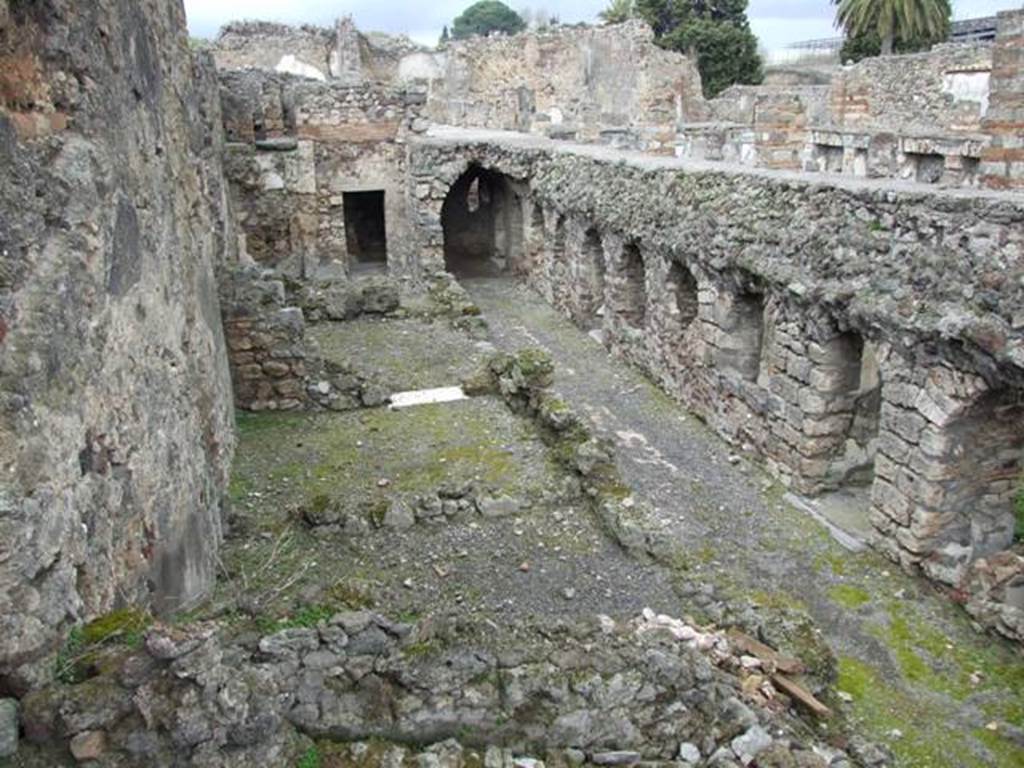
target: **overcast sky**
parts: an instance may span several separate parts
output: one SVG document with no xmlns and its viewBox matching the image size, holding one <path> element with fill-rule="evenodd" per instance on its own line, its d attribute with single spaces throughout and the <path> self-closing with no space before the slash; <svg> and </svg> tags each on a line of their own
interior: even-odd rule
<svg viewBox="0 0 1024 768">
<path fill-rule="evenodd" d="M 335 17 L 351 14 L 361 30 L 408 34 L 419 42 L 434 45 L 443 25 L 448 23 L 474 0 L 318 0 L 184 0 L 191 32 L 195 36 L 212 37 L 224 22 L 240 19 L 260 19 L 299 23 L 329 24 Z M 832 24 L 833 8 L 829 0 L 750 0 L 749 15 L 754 31 L 767 49 L 776 49 L 796 41 L 833 36 L 837 34 Z M 525 7 L 545 10 L 558 16 L 564 22 L 595 21 L 597 13 L 607 5 L 607 0 L 515 0 L 506 3 L 519 11 Z M 1022 0 L 953 0 L 956 19 L 993 14 L 997 11 L 1022 7 Z"/>
</svg>

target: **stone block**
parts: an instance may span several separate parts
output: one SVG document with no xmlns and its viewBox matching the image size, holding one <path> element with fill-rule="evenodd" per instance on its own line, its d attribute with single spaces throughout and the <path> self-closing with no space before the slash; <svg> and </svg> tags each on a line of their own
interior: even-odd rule
<svg viewBox="0 0 1024 768">
<path fill-rule="evenodd" d="M 893 484 L 877 477 L 872 488 L 872 502 L 876 510 L 883 514 L 889 519 L 902 526 L 910 526 L 912 507 L 910 499 Z"/>
<path fill-rule="evenodd" d="M 895 407 L 883 401 L 881 412 L 881 429 L 890 430 L 905 441 L 915 445 L 919 442 L 920 436 L 927 423 L 924 417 L 916 411 Z"/>
<path fill-rule="evenodd" d="M 0 699 L 0 759 L 13 757 L 17 754 L 19 735 L 18 702 L 13 699 Z"/>
</svg>

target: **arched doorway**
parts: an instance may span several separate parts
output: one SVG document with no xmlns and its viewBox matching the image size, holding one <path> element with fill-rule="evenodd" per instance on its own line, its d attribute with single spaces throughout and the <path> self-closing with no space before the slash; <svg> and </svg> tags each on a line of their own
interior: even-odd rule
<svg viewBox="0 0 1024 768">
<path fill-rule="evenodd" d="M 441 220 L 444 237 L 445 268 L 458 277 L 481 277 L 498 275 L 525 263 L 525 253 L 523 211 L 524 187 L 501 173 L 474 166 L 466 170 L 452 186 L 442 206 Z"/>
</svg>

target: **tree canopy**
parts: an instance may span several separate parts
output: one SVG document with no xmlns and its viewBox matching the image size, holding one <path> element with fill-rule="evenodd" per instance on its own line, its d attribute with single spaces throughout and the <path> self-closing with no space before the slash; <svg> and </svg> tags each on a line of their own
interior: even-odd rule
<svg viewBox="0 0 1024 768">
<path fill-rule="evenodd" d="M 508 34 L 514 34 L 525 29 L 526 24 L 522 17 L 506 5 L 498 0 L 480 0 L 464 10 L 462 14 L 455 18 L 451 30 L 451 38 L 456 39 L 463 39 L 476 35 L 486 35 L 492 32 L 502 32 Z"/>
<path fill-rule="evenodd" d="M 762 78 L 761 62 L 757 50 L 757 39 L 750 29 L 746 13 L 748 0 L 612 0 L 601 16 L 606 22 L 615 23 L 634 17 L 642 18 L 653 28 L 659 45 L 695 57 L 702 79 L 704 93 L 709 99 L 734 83 L 759 83 Z"/>
<path fill-rule="evenodd" d="M 847 39 L 841 54 L 843 60 L 856 60 L 870 55 L 900 53 L 924 49 L 947 38 L 950 29 L 952 10 L 950 0 L 834 0 L 837 23 L 845 30 Z"/>
</svg>

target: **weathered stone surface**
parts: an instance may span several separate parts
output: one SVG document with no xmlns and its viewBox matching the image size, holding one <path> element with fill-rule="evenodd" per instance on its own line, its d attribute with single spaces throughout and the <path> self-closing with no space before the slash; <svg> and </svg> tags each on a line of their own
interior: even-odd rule
<svg viewBox="0 0 1024 768">
<path fill-rule="evenodd" d="M 0 299 L 0 386 L 3 396 L 3 484 L 0 494 L 0 674 L 18 686 L 40 679 L 25 664 L 46 655 L 69 624 L 107 612 L 124 600 L 170 611 L 186 606 L 207 592 L 215 575 L 214 558 L 221 531 L 220 507 L 233 449 L 231 396 L 213 266 L 232 258 L 235 241 L 221 165 L 220 110 L 211 60 L 190 55 L 182 6 L 153 1 L 102 0 L 84 11 L 77 2 L 14 5 L 0 28 L 0 54 L 6 62 L 23 59 L 26 70 L 5 66 L 0 74 L 0 235 L 5 267 Z M 13 123 L 33 130 L 8 131 Z"/>
<path fill-rule="evenodd" d="M 16 700 L 10 699 L 0 699 L 0 758 L 6 758 L 16 756 L 18 749 L 19 731 L 18 705 Z"/>
<path fill-rule="evenodd" d="M 633 765 L 645 760 L 667 761 L 677 758 L 680 743 L 700 742 L 744 755 L 763 750 L 767 724 L 786 735 L 770 745 L 785 756 L 807 742 L 786 716 L 744 706 L 736 699 L 741 685 L 727 670 L 736 660 L 710 648 L 702 653 L 692 642 L 652 628 L 657 621 L 673 626 L 684 622 L 666 617 L 642 618 L 604 632 L 596 621 L 518 629 L 542 642 L 522 644 L 514 654 L 497 654 L 475 640 L 451 637 L 443 644 L 428 620 L 413 629 L 367 611 L 340 614 L 319 630 L 291 629 L 261 638 L 258 652 L 247 652 L 200 627 L 193 643 L 184 642 L 188 630 L 156 628 L 150 631 L 146 647 L 181 646 L 193 649 L 171 662 L 155 659 L 141 679 L 97 677 L 86 686 L 49 688 L 31 696 L 32 720 L 48 727 L 31 729 L 30 739 L 48 744 L 73 732 L 76 754 L 124 760 L 144 740 L 151 760 L 173 759 L 198 764 L 225 748 L 245 764 L 294 765 L 297 753 L 296 732 L 348 741 L 377 738 L 434 744 L 414 758 L 418 765 L 457 768 L 466 762 L 465 750 L 452 737 L 471 728 L 478 744 L 528 743 L 553 752 L 569 747 L 597 765 Z M 505 768 L 543 765 L 531 755 L 496 747 L 486 751 L 485 764 Z M 343 647 L 334 642 L 329 629 L 342 629 L 352 637 Z M 571 720 L 584 726 L 571 731 L 550 726 Z M 162 643 L 156 636 L 169 632 L 175 636 Z M 352 753 L 357 759 L 363 750 L 353 743 Z M 727 648 L 724 638 L 713 647 Z"/>
<path fill-rule="evenodd" d="M 70 751 L 77 762 L 86 762 L 96 760 L 102 756 L 106 749 L 107 741 L 106 734 L 101 731 L 85 731 L 75 735 L 70 741 Z"/>
<path fill-rule="evenodd" d="M 455 224 L 445 218 L 445 199 L 459 191 L 468 166 L 487 168 L 491 186 L 525 197 L 524 236 L 505 257 L 548 300 L 585 328 L 599 327 L 605 344 L 647 372 L 727 439 L 763 455 L 782 481 L 803 495 L 873 483 L 874 518 L 890 554 L 916 564 L 950 542 L 970 549 L 968 560 L 1006 548 L 1012 539 L 1012 478 L 1021 474 L 1019 396 L 1024 376 L 1013 350 L 1024 349 L 1024 339 L 1014 320 L 1024 287 L 996 276 L 1024 256 L 1024 208 L 1015 196 L 890 189 L 885 184 L 814 183 L 812 178 L 779 177 L 644 157 L 503 134 L 436 129 L 412 141 L 411 177 L 430 192 L 418 199 L 422 261 L 431 268 L 442 263 L 446 235 Z M 498 379 L 499 392 L 513 395 L 519 386 L 513 371 Z M 495 221 L 513 215 L 496 204 Z M 471 386 L 486 392 L 483 378 Z"/>
</svg>

